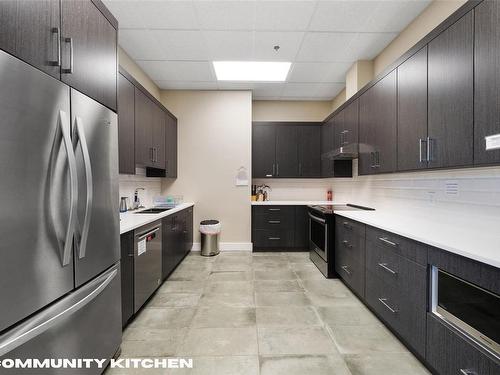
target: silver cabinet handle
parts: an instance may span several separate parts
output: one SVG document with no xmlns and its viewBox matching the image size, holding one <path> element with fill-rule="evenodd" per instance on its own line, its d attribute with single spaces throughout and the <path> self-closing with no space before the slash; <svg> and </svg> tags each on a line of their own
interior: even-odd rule
<svg viewBox="0 0 500 375">
<path fill-rule="evenodd" d="M 350 241 L 344 240 L 343 239 L 342 243 L 345 247 L 350 248 L 354 247 L 348 242 Z"/>
<path fill-rule="evenodd" d="M 387 266 L 387 263 L 378 263 L 379 268 L 380 267 L 391 274 L 396 276 L 398 273 Z"/>
<path fill-rule="evenodd" d="M 422 155 L 422 148 L 423 140 L 421 137 L 419 140 L 419 162 L 421 163 L 423 162 Z"/>
<path fill-rule="evenodd" d="M 72 74 L 74 71 L 74 53 L 73 38 L 69 37 L 68 37 L 64 39 L 65 44 L 69 44 L 69 68 L 63 69 L 62 68 L 62 72 L 68 74 Z"/>
<path fill-rule="evenodd" d="M 282 238 L 278 237 L 269 237 L 268 240 L 279 240 Z"/>
<path fill-rule="evenodd" d="M 386 298 L 378 298 L 378 299 L 390 312 L 394 314 L 398 312 L 399 311 L 393 308 L 387 303 L 388 299 Z"/>
<path fill-rule="evenodd" d="M 276 175 L 279 176 L 279 163 L 276 163 Z"/>
<path fill-rule="evenodd" d="M 279 220 L 269 220 L 268 223 L 271 224 L 279 224 L 282 222 Z"/>
<path fill-rule="evenodd" d="M 374 168 L 375 168 L 375 153 L 373 152 L 370 153 L 371 157 L 371 166 L 369 167 Z"/>
<path fill-rule="evenodd" d="M 347 275 L 351 276 L 351 274 L 352 274 L 347 265 L 343 265 L 342 267 L 341 265 L 341 269 L 345 272 L 347 273 Z"/>
<path fill-rule="evenodd" d="M 116 268 L 110 272 L 100 277 L 79 289 L 65 298 L 49 307 L 40 313 L 29 319 L 4 335 L 0 336 L 0 357 L 14 350 L 23 344 L 46 332 L 47 330 L 63 321 L 69 316 L 75 313 L 84 307 L 98 296 L 111 282 L 116 276 L 118 272 Z"/>
<path fill-rule="evenodd" d="M 93 201 L 93 183 L 91 163 L 88 146 L 86 140 L 82 123 L 82 119 L 76 116 L 75 125 L 76 142 L 80 141 L 83 158 L 86 180 L 86 197 L 85 214 L 81 232 L 78 236 L 77 242 L 79 250 L 79 258 L 81 259 L 85 257 L 86 253 L 86 246 L 88 237 Z"/>
<path fill-rule="evenodd" d="M 51 61 L 48 63 L 52 66 L 56 66 L 60 67 L 61 65 L 61 41 L 60 28 L 58 27 L 53 27 L 51 30 L 52 33 L 55 34 L 57 42 L 56 47 L 57 48 L 56 55 L 56 60 Z"/>
<path fill-rule="evenodd" d="M 274 175 L 270 174 L 266 174 L 265 178 L 266 177 L 271 177 Z"/>
<path fill-rule="evenodd" d="M 153 163 L 154 161 L 154 148 L 152 147 L 150 147 L 150 159 Z"/>
<path fill-rule="evenodd" d="M 342 145 L 345 145 L 350 143 L 347 141 L 346 140 L 346 136 L 349 132 L 349 130 L 345 130 L 342 132 L 343 136 L 343 141 Z"/>
<path fill-rule="evenodd" d="M 268 211 L 281 211 L 281 209 L 279 208 L 269 208 Z"/>
<path fill-rule="evenodd" d="M 376 151 L 375 153 L 376 157 L 376 161 L 375 168 L 380 168 L 380 151 Z"/>
<path fill-rule="evenodd" d="M 63 111 L 59 111 L 59 124 L 63 139 L 68 161 L 70 180 L 70 202 L 71 202 L 68 221 L 68 227 L 66 233 L 64 245 L 62 266 L 69 265 L 72 251 L 73 236 L 75 229 L 77 217 L 78 189 L 77 171 L 75 155 L 73 151 L 73 147 L 69 130 L 70 126 L 69 121 L 66 116 L 68 115 Z"/>
<path fill-rule="evenodd" d="M 272 168 L 272 176 L 276 175 L 275 174 L 275 163 L 273 163 Z"/>
<path fill-rule="evenodd" d="M 433 161 L 433 153 L 432 144 L 434 141 L 435 140 L 427 136 L 427 160 L 428 162 Z"/>
<path fill-rule="evenodd" d="M 394 247 L 398 247 L 398 244 L 392 241 L 391 241 L 384 237 L 379 237 L 378 240 L 390 246 Z"/>
<path fill-rule="evenodd" d="M 477 372 L 473 370 L 469 369 L 460 369 L 460 374 L 465 375 L 477 375 Z"/>
<path fill-rule="evenodd" d="M 349 229 L 347 230 L 352 230 L 352 227 L 348 222 L 344 221 L 343 224 L 344 228 Z"/>
</svg>

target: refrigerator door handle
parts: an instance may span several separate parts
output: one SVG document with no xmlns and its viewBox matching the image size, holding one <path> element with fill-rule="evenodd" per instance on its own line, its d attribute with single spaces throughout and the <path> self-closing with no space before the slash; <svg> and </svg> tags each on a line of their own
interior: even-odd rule
<svg viewBox="0 0 500 375">
<path fill-rule="evenodd" d="M 77 236 L 77 241 L 76 241 L 79 253 L 79 259 L 85 258 L 86 252 L 86 246 L 89 232 L 90 222 L 93 200 L 93 184 L 91 164 L 88 146 L 84 132 L 81 117 L 76 117 L 75 124 L 75 132 L 76 136 L 75 143 L 75 147 L 80 141 L 83 158 L 86 180 L 86 199 L 85 214 L 81 231 Z"/>
<path fill-rule="evenodd" d="M 107 273 L 95 279 L 94 281 L 78 290 L 67 298 L 53 305 L 22 324 L 16 328 L 0 336 L 0 358 L 18 347 L 40 335 L 55 325 L 61 320 L 75 313 L 96 298 L 110 283 L 115 278 L 118 273 L 117 266 Z"/>
<path fill-rule="evenodd" d="M 68 226 L 65 238 L 63 254 L 62 267 L 66 266 L 70 263 L 74 233 L 76 224 L 77 216 L 78 188 L 76 160 L 74 153 L 69 129 L 70 125 L 65 112 L 61 110 L 59 113 L 59 123 L 67 156 L 69 169 L 70 181 L 70 208 L 68 222 Z"/>
</svg>

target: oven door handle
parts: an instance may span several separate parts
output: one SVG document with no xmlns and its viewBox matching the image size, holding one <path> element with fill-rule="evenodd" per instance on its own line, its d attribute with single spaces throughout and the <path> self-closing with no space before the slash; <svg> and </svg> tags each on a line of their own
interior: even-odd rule
<svg viewBox="0 0 500 375">
<path fill-rule="evenodd" d="M 309 217 L 313 220 L 322 224 L 326 224 L 326 220 L 318 217 L 308 212 Z"/>
</svg>

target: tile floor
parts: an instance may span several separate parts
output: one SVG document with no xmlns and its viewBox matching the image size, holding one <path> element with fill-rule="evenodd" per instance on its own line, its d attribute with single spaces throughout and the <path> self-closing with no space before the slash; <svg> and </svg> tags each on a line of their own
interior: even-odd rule
<svg viewBox="0 0 500 375">
<path fill-rule="evenodd" d="M 194 369 L 156 370 L 108 370 L 106 375 L 144 374 L 263 375 L 327 375 L 420 375 L 429 373 L 359 300 L 338 280 L 327 280 L 310 261 L 308 253 L 270 253 L 224 252 L 215 257 L 205 258 L 196 253 L 187 257 L 124 332 L 121 357 L 193 357 Z"/>
</svg>

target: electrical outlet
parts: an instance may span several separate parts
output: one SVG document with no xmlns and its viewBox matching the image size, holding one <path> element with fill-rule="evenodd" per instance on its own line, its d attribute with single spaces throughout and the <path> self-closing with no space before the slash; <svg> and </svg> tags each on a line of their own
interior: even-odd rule
<svg viewBox="0 0 500 375">
<path fill-rule="evenodd" d="M 448 196 L 458 196 L 459 194 L 459 185 L 458 181 L 454 180 L 450 180 L 445 182 L 445 194 Z"/>
<path fill-rule="evenodd" d="M 435 203 L 435 193 L 437 192 L 433 191 L 428 191 L 428 196 L 430 204 L 431 203 Z"/>
</svg>

